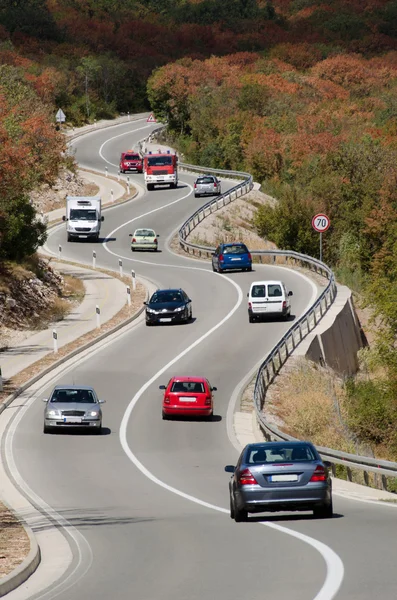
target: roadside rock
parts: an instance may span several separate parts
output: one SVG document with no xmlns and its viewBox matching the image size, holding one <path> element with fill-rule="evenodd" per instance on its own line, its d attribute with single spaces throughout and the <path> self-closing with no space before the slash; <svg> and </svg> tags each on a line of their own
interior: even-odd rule
<svg viewBox="0 0 397 600">
<path fill-rule="evenodd" d="M 31 192 L 29 196 L 30 202 L 36 209 L 38 213 L 44 213 L 65 206 L 66 196 L 71 195 L 79 196 L 80 195 L 92 195 L 96 192 L 92 188 L 92 184 L 87 184 L 87 181 L 78 174 L 66 168 L 60 170 L 59 175 L 52 185 L 45 184 L 38 189 Z"/>
</svg>

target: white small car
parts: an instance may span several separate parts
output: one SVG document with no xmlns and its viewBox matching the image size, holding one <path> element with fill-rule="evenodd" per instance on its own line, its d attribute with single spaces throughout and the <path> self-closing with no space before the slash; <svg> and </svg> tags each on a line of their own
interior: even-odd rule
<svg viewBox="0 0 397 600">
<path fill-rule="evenodd" d="M 140 250 L 149 250 L 158 251 L 158 238 L 160 237 L 153 229 L 143 228 L 142 229 L 138 229 L 132 234 L 128 234 L 131 238 L 131 251 Z"/>
<path fill-rule="evenodd" d="M 293 294 L 293 291 L 288 291 L 285 285 L 282 281 L 257 281 L 252 283 L 247 294 L 248 300 L 248 314 L 250 323 L 267 316 L 278 316 L 286 320 L 288 319 L 291 313 L 291 307 L 290 298 Z"/>
</svg>

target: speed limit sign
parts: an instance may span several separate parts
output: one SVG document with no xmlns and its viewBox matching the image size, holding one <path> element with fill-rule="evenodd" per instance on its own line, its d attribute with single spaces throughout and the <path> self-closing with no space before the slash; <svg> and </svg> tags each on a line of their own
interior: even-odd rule
<svg viewBox="0 0 397 600">
<path fill-rule="evenodd" d="M 328 216 L 324 214 L 318 214 L 313 217 L 312 222 L 312 226 L 317 232 L 322 233 L 326 231 L 327 231 L 330 226 L 330 220 Z"/>
</svg>

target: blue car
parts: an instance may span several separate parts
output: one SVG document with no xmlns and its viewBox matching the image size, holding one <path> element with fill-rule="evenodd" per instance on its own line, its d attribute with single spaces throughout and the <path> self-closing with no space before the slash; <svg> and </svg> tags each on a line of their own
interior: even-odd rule
<svg viewBox="0 0 397 600">
<path fill-rule="evenodd" d="M 252 271 L 252 258 L 250 253 L 245 244 L 238 242 L 234 243 L 220 244 L 212 256 L 212 265 L 213 271 L 220 273 L 226 270 L 235 270 L 237 269 L 245 271 Z"/>
</svg>

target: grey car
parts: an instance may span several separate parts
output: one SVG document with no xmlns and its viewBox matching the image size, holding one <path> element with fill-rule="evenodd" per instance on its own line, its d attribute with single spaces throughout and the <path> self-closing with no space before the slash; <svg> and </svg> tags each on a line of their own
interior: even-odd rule
<svg viewBox="0 0 397 600">
<path fill-rule="evenodd" d="M 225 471 L 234 473 L 229 483 L 230 501 L 230 516 L 237 522 L 246 521 L 249 513 L 287 511 L 303 511 L 312 510 L 316 518 L 331 518 L 333 514 L 332 495 L 332 485 L 329 470 L 331 463 L 322 460 L 314 446 L 309 442 L 268 442 L 249 444 L 243 449 L 236 466 L 226 466 Z"/>
<path fill-rule="evenodd" d="M 102 426 L 102 417 L 101 404 L 106 401 L 99 400 L 95 391 L 92 387 L 88 386 L 65 385 L 65 386 L 58 385 L 53 390 L 49 398 L 43 400 L 46 404 L 44 415 L 44 423 L 43 432 L 48 433 L 63 428 L 88 429 L 100 435 Z"/>
<path fill-rule="evenodd" d="M 221 182 L 215 176 L 211 175 L 205 175 L 197 178 L 194 184 L 194 196 L 197 197 L 204 195 L 221 195 Z"/>
</svg>

